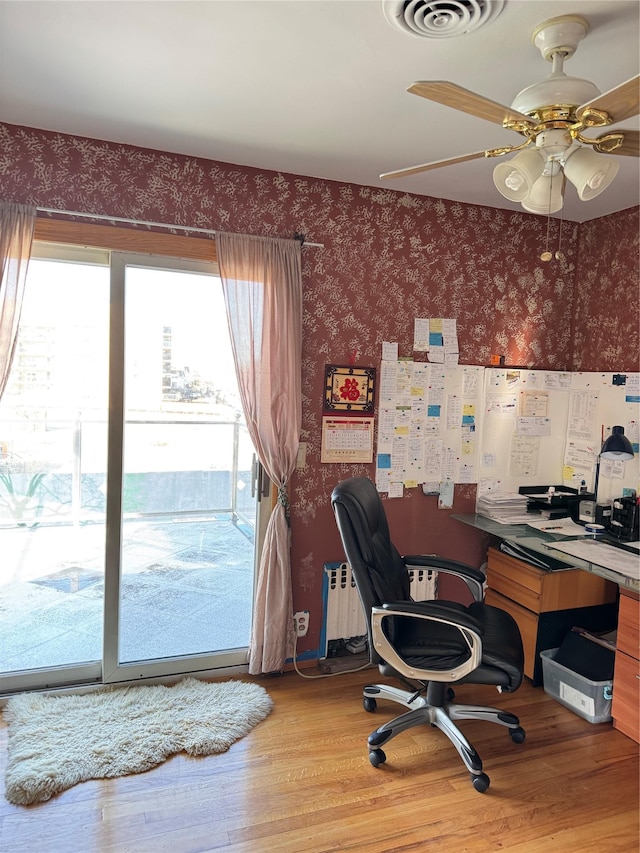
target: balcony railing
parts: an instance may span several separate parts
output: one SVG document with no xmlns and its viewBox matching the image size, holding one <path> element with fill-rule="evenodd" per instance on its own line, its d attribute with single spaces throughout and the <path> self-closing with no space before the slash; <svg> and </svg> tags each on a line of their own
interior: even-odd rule
<svg viewBox="0 0 640 853">
<path fill-rule="evenodd" d="M 253 530 L 256 500 L 252 495 L 253 450 L 246 426 L 237 417 L 233 420 L 185 417 L 181 418 L 130 419 L 125 422 L 125 454 L 123 484 L 123 514 L 125 518 L 225 514 Z M 104 520 L 106 501 L 106 425 L 104 421 L 78 418 L 72 421 L 29 420 L 27 433 L 24 420 L 3 421 L 0 437 L 0 527 L 87 523 Z"/>
</svg>

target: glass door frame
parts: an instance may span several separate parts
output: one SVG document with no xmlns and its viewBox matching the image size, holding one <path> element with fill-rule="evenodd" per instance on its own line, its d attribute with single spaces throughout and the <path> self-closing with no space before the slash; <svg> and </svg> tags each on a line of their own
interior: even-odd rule
<svg viewBox="0 0 640 853">
<path fill-rule="evenodd" d="M 162 680 L 168 677 L 191 673 L 230 674 L 248 672 L 248 648 L 148 661 L 118 664 L 120 557 L 122 542 L 122 499 L 124 431 L 124 285 L 124 278 L 127 265 L 190 272 L 216 277 L 220 274 L 215 260 L 201 260 L 199 245 L 189 260 L 170 253 L 171 239 L 163 235 L 162 254 L 151 255 L 141 246 L 141 252 L 115 251 L 107 248 L 111 241 L 111 227 L 96 226 L 101 234 L 95 245 L 102 248 L 89 248 L 90 243 L 78 240 L 74 223 L 62 223 L 66 227 L 53 238 L 43 235 L 33 248 L 33 258 L 87 262 L 110 267 L 109 380 L 108 485 L 106 498 L 105 585 L 103 608 L 103 659 L 42 669 L 11 672 L 0 676 L 0 696 L 27 690 L 69 688 L 150 679 Z M 273 488 L 265 496 L 256 488 L 257 499 L 255 529 L 254 595 L 257 577 L 257 567 L 267 525 L 273 506 Z M 128 232 L 125 243 L 131 242 Z M 258 463 L 254 476 L 257 481 Z"/>
<path fill-rule="evenodd" d="M 102 683 L 103 664 L 101 660 L 91 660 L 86 662 L 52 666 L 47 668 L 38 668 L 14 671 L 0 674 L 0 697 L 20 692 L 35 690 L 64 688 L 71 685 L 81 687 Z M 77 263 L 108 268 L 110 263 L 110 251 L 104 247 L 93 247 L 73 242 L 61 243 L 35 239 L 32 245 L 31 258 L 35 260 L 49 260 L 59 262 Z"/>
<path fill-rule="evenodd" d="M 115 252 L 111 253 L 111 314 L 110 318 L 108 472 L 107 482 L 103 672 L 103 683 L 112 683 L 175 675 L 190 672 L 239 668 L 246 672 L 248 667 L 248 648 L 121 663 L 118 648 L 120 625 L 120 597 L 122 534 L 122 502 L 125 414 L 125 304 L 126 272 L 128 268 L 171 270 L 194 273 L 214 277 L 218 275 L 217 265 L 212 262 L 186 260 L 162 256 Z M 259 554 L 266 522 L 271 506 L 270 496 L 261 499 L 258 494 L 256 528 L 256 554 Z M 255 589 L 255 568 L 254 564 L 254 593 Z"/>
</svg>

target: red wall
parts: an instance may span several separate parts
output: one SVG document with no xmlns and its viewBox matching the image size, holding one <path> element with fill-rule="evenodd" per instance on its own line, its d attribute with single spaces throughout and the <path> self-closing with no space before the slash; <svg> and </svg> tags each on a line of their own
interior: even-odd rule
<svg viewBox="0 0 640 853">
<path fill-rule="evenodd" d="M 359 364 L 378 365 L 382 340 L 399 342 L 401 355 L 410 356 L 414 317 L 456 317 L 462 363 L 485 364 L 492 353 L 505 354 L 507 363 L 554 369 L 638 370 L 638 208 L 583 225 L 567 222 L 562 227 L 563 261 L 540 262 L 548 226 L 545 218 L 411 195 L 406 193 L 261 170 L 44 131 L 0 124 L 0 198 L 46 207 L 285 238 L 299 231 L 325 248 L 304 248 L 303 440 L 308 444 L 306 468 L 294 476 L 291 486 L 293 592 L 295 609 L 311 610 L 310 634 L 299 642 L 299 651 L 316 648 L 318 642 L 323 563 L 343 558 L 329 503 L 330 490 L 342 477 L 373 473 L 373 466 L 324 465 L 319 462 L 324 364 L 347 363 L 352 356 Z M 438 552 L 479 565 L 483 559 L 484 538 L 436 509 L 436 499 L 413 489 L 401 500 L 386 501 L 391 529 L 400 552 Z M 473 512 L 476 487 L 457 486 L 453 512 Z M 559 220 L 552 220 L 552 242 L 557 244 Z M 633 308 L 625 301 L 632 294 Z"/>
<path fill-rule="evenodd" d="M 640 208 L 636 207 L 580 226 L 577 274 L 575 287 L 576 303 L 572 369 L 585 371 L 616 370 L 638 371 L 640 367 L 640 327 L 638 310 L 640 291 Z"/>
</svg>

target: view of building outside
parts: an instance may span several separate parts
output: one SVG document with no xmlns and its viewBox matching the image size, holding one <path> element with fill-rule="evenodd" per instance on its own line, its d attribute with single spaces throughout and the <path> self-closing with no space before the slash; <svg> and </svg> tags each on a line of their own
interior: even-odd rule
<svg viewBox="0 0 640 853">
<path fill-rule="evenodd" d="M 0 406 L 0 523 L 50 520 L 72 514 L 72 483 L 74 471 L 83 475 L 85 492 L 101 487 L 106 470 L 106 434 L 108 391 L 109 268 L 32 259 L 22 313 L 20 332 L 10 378 Z M 233 425 L 243 423 L 220 283 L 217 278 L 187 276 L 190 299 L 175 299 L 185 285 L 179 273 L 135 269 L 135 285 L 127 296 L 127 327 L 135 331 L 127 337 L 126 418 L 145 422 L 147 430 L 132 430 L 125 449 L 129 471 L 142 472 L 185 470 L 229 470 L 229 443 Z M 187 445 L 178 426 L 197 417 L 229 426 L 218 431 L 221 440 L 212 442 L 201 430 L 194 430 Z M 96 495 L 84 495 L 82 514 L 94 514 Z M 251 459 L 245 456 L 238 462 L 241 470 L 250 471 Z M 193 295 L 194 278 L 200 278 L 199 294 Z M 149 440 L 162 424 L 162 436 Z"/>
<path fill-rule="evenodd" d="M 79 445 L 78 431 L 83 430 L 86 471 L 99 475 L 106 471 L 106 431 L 108 366 L 109 267 L 31 260 L 22 311 L 20 329 L 9 381 L 0 404 L 0 523 L 32 524 L 61 517 L 70 517 L 72 512 L 71 483 Z M 85 507 L 89 513 L 97 496 Z"/>
</svg>

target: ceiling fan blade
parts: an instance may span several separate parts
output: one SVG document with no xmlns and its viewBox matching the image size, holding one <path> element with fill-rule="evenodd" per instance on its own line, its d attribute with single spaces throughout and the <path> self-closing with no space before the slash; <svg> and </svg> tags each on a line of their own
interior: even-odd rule
<svg viewBox="0 0 640 853">
<path fill-rule="evenodd" d="M 637 157 L 640 156 L 640 131 L 631 130 L 627 130 L 620 128 L 622 129 L 616 129 L 616 132 L 624 133 L 624 139 L 621 145 L 612 152 L 611 153 L 618 155 L 633 156 Z"/>
<path fill-rule="evenodd" d="M 448 81 L 418 81 L 409 86 L 407 91 L 425 98 L 489 121 L 502 125 L 505 120 L 523 122 L 530 125 L 535 124 L 529 117 L 517 111 L 468 90 Z"/>
<path fill-rule="evenodd" d="M 595 109 L 608 113 L 614 123 L 625 120 L 636 115 L 640 112 L 640 74 L 603 94 L 582 105 L 577 109 L 576 114 L 579 121 L 586 109 Z"/>
<path fill-rule="evenodd" d="M 379 179 L 385 179 L 401 177 L 443 167 L 449 166 L 479 158 L 485 157 L 485 150 L 482 151 L 447 159 L 419 165 L 381 174 Z"/>
</svg>

